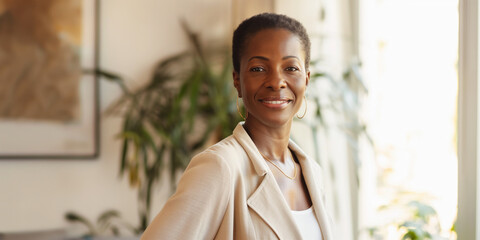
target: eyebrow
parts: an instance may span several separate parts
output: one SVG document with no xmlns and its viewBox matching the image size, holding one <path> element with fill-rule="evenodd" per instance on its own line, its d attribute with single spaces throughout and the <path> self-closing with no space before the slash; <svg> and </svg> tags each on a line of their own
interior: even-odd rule
<svg viewBox="0 0 480 240">
<path fill-rule="evenodd" d="M 254 56 L 248 59 L 248 63 L 249 62 L 253 59 L 257 59 L 266 60 L 268 61 L 269 59 L 265 57 L 261 56 Z"/>
<path fill-rule="evenodd" d="M 252 60 L 253 59 L 259 59 L 268 61 L 269 59 L 267 57 L 261 56 L 254 56 L 250 58 L 249 57 L 248 62 Z M 297 56 L 286 56 L 281 59 L 283 60 L 291 58 L 294 58 L 300 60 Z"/>
<path fill-rule="evenodd" d="M 294 58 L 300 60 L 299 57 L 295 56 L 286 56 L 281 59 L 283 60 L 291 58 Z"/>
</svg>

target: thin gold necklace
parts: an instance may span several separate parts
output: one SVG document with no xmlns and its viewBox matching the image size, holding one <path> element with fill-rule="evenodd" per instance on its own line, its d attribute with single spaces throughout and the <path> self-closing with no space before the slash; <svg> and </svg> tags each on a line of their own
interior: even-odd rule
<svg viewBox="0 0 480 240">
<path fill-rule="evenodd" d="M 297 168 L 295 163 L 293 159 L 293 156 L 290 152 L 290 154 L 292 157 L 292 161 L 294 165 L 294 176 L 292 177 L 288 176 L 284 171 L 271 160 L 265 156 L 259 151 L 263 158 L 272 164 L 284 175 L 288 178 L 292 180 L 294 180 L 296 178 L 297 174 Z"/>
</svg>

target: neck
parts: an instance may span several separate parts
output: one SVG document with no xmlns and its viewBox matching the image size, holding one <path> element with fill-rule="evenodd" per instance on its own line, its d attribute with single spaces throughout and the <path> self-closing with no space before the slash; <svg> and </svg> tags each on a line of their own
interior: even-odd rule
<svg viewBox="0 0 480 240">
<path fill-rule="evenodd" d="M 243 126 L 261 153 L 265 156 L 273 160 L 278 160 L 284 162 L 287 156 L 288 152 L 287 152 L 290 135 L 292 121 L 289 122 L 280 126 L 268 126 L 252 119 L 248 117 Z"/>
</svg>

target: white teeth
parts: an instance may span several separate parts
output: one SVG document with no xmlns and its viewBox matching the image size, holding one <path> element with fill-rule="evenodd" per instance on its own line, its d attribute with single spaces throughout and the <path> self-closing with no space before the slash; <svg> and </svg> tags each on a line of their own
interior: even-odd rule
<svg viewBox="0 0 480 240">
<path fill-rule="evenodd" d="M 281 104 L 287 102 L 285 101 L 264 101 L 265 103 L 270 104 Z"/>
</svg>

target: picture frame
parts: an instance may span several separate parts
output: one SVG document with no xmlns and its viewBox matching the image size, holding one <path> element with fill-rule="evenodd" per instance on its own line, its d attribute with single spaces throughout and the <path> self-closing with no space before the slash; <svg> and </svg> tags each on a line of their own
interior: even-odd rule
<svg viewBox="0 0 480 240">
<path fill-rule="evenodd" d="M 99 140 L 99 84 L 96 75 L 92 73 L 98 67 L 98 39 L 99 0 L 70 0 L 74 6 L 81 8 L 77 12 L 81 17 L 79 26 L 81 30 L 81 43 L 76 53 L 80 56 L 78 62 L 81 66 L 77 69 L 78 75 L 75 96 L 78 96 L 75 107 L 75 118 L 67 120 L 50 120 L 30 118 L 10 118 L 0 116 L 0 159 L 94 159 L 98 157 L 100 145 Z M 70 17 L 59 10 L 59 15 L 65 18 Z M 62 26 L 61 23 L 56 23 L 55 27 Z M 59 0 L 60 5 L 66 3 Z M 44 4 L 40 0 L 37 4 Z M 0 67 L 0 79 L 2 73 Z M 46 95 L 51 94 L 46 91 Z M 63 34 L 60 38 L 64 38 Z"/>
</svg>

